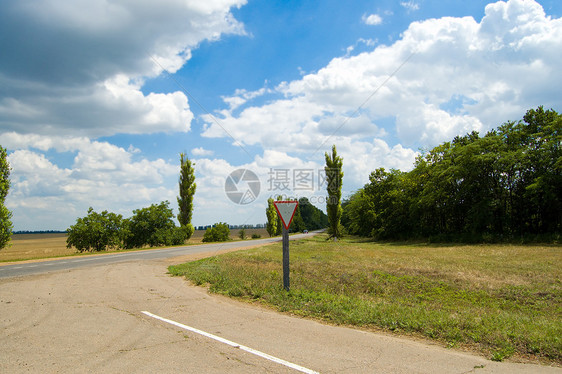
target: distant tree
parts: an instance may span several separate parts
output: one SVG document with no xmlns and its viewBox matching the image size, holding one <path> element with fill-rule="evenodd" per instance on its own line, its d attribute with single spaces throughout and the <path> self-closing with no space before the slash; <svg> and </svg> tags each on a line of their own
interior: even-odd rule
<svg viewBox="0 0 562 374">
<path fill-rule="evenodd" d="M 168 201 L 164 201 L 159 204 L 153 204 L 149 207 L 138 209 L 133 211 L 133 216 L 125 221 L 124 246 L 127 248 L 139 248 L 147 245 L 151 247 L 166 245 L 179 245 L 184 243 L 188 236 L 193 233 L 193 228 L 191 225 L 178 227 L 173 222 L 174 215 Z"/>
<path fill-rule="evenodd" d="M 12 213 L 5 207 L 4 203 L 10 187 L 10 182 L 9 178 L 10 172 L 10 166 L 8 162 L 6 149 L 0 146 L 0 249 L 1 249 L 7 246 L 11 237 L 13 226 L 11 221 Z"/>
<path fill-rule="evenodd" d="M 179 208 L 179 213 L 177 217 L 180 225 L 186 227 L 185 231 L 189 234 L 188 239 L 194 231 L 191 225 L 193 206 L 193 200 L 196 188 L 194 169 L 191 162 L 184 153 L 180 153 L 180 166 L 179 189 L 179 195 L 177 199 Z"/>
<path fill-rule="evenodd" d="M 304 225 L 307 230 L 315 230 L 324 228 L 328 227 L 329 222 L 327 216 L 324 212 L 313 205 L 309 202 L 308 198 L 304 197 L 299 199 L 298 213 L 302 218 Z"/>
<path fill-rule="evenodd" d="M 325 168 L 327 188 L 328 197 L 327 204 L 327 212 L 329 223 L 328 233 L 330 238 L 336 239 L 342 236 L 342 227 L 340 222 L 342 214 L 341 199 L 341 194 L 343 178 L 343 161 L 341 157 L 337 155 L 336 145 L 333 145 L 331 154 L 326 152 L 325 155 L 326 164 Z"/>
<path fill-rule="evenodd" d="M 273 198 L 269 198 L 268 201 L 268 205 L 266 209 L 267 222 L 266 229 L 270 237 L 276 235 L 277 231 L 277 213 L 274 205 L 274 201 Z"/>
<path fill-rule="evenodd" d="M 276 214 L 275 214 L 277 218 L 276 231 L 275 235 L 281 235 L 282 233 L 283 228 L 283 224 L 278 214 L 277 213 L 277 211 L 275 211 Z M 276 201 L 283 201 L 283 197 L 282 195 L 278 195 Z"/>
<path fill-rule="evenodd" d="M 226 223 L 217 223 L 212 227 L 207 229 L 205 233 L 202 242 L 219 242 L 226 241 L 230 240 L 230 231 L 229 227 Z"/>
<path fill-rule="evenodd" d="M 79 252 L 92 251 L 102 251 L 108 249 L 116 249 L 121 247 L 122 240 L 121 233 L 123 221 L 121 215 L 104 211 L 100 213 L 95 212 L 90 206 L 87 217 L 78 218 L 75 225 L 72 225 L 67 231 L 68 234 L 66 242 L 68 248 L 75 247 Z"/>
<path fill-rule="evenodd" d="M 238 237 L 243 240 L 245 240 L 247 237 L 246 233 L 245 228 L 241 228 L 243 229 L 240 229 L 238 233 Z"/>
</svg>

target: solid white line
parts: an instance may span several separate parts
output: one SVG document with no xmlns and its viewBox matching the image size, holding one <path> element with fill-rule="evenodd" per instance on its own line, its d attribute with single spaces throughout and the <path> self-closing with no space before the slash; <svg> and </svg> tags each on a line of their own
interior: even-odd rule
<svg viewBox="0 0 562 374">
<path fill-rule="evenodd" d="M 266 359 L 280 364 L 304 373 L 311 374 L 320 374 L 317 372 L 301 366 L 275 357 L 270 355 L 251 348 L 246 346 L 241 345 L 231 341 L 209 333 L 203 331 L 165 318 L 158 316 L 147 311 L 142 311 L 142 313 L 148 316 L 184 329 L 204 336 L 210 338 L 228 345 L 232 347 L 240 349 Z"/>
</svg>

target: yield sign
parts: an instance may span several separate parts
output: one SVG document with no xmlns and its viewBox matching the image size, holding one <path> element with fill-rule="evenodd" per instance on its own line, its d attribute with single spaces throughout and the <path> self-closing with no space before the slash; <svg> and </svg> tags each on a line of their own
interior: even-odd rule
<svg viewBox="0 0 562 374">
<path fill-rule="evenodd" d="M 284 227 L 288 230 L 293 218 L 296 211 L 298 205 L 298 201 L 274 201 L 274 205 L 280 218 L 283 223 Z"/>
</svg>

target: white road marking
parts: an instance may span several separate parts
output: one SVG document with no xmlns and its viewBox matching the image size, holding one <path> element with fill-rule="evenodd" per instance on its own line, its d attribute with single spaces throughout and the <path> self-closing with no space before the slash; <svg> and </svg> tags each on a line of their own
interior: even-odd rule
<svg viewBox="0 0 562 374">
<path fill-rule="evenodd" d="M 228 345 L 232 347 L 240 349 L 263 358 L 307 374 L 319 374 L 319 373 L 310 369 L 301 366 L 278 358 L 243 345 L 238 344 L 229 340 L 220 337 L 203 331 L 159 316 L 143 310 L 142 313 L 148 316 L 184 329 L 204 336 Z"/>
</svg>

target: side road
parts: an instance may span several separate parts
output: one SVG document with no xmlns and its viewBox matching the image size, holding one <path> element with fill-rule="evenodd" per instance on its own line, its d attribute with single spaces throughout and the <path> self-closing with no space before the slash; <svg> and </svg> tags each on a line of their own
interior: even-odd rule
<svg viewBox="0 0 562 374">
<path fill-rule="evenodd" d="M 481 357 L 407 339 L 322 324 L 317 322 L 289 316 L 222 297 L 209 295 L 204 288 L 190 286 L 185 280 L 166 275 L 167 265 L 193 259 L 193 254 L 181 258 L 122 262 L 0 280 L 0 372 L 65 373 L 83 372 L 172 373 L 290 373 L 294 370 L 208 338 L 149 317 L 141 312 L 147 311 L 322 373 L 562 373 L 562 369 L 535 365 L 492 362 Z"/>
</svg>

